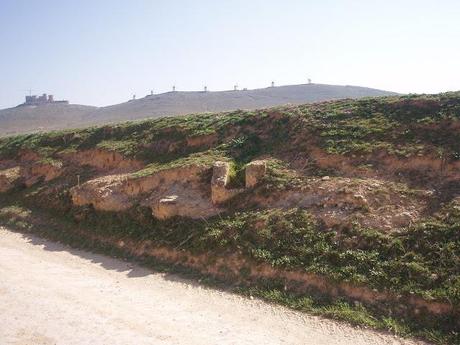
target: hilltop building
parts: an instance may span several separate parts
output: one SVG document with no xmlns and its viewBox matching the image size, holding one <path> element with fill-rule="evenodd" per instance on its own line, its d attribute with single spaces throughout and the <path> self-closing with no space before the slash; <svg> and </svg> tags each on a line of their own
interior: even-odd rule
<svg viewBox="0 0 460 345">
<path fill-rule="evenodd" d="M 63 100 L 55 101 L 53 95 L 47 95 L 46 93 L 39 96 L 35 95 L 25 96 L 25 103 L 24 103 L 20 105 L 33 105 L 52 104 L 56 104 L 54 103 L 63 104 L 69 104 L 69 101 L 65 100 Z"/>
</svg>

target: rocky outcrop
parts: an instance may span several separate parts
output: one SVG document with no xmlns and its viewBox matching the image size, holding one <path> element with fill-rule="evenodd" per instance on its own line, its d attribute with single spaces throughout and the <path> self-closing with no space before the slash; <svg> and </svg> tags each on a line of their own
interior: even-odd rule
<svg viewBox="0 0 460 345">
<path fill-rule="evenodd" d="M 207 218 L 220 212 L 221 210 L 213 206 L 208 197 L 202 195 L 202 192 L 196 189 L 181 190 L 177 195 L 169 195 L 151 202 L 152 215 L 159 219 L 167 219 L 176 216 L 188 217 L 194 219 Z"/>
<path fill-rule="evenodd" d="M 71 195 L 73 204 L 78 206 L 91 205 L 97 210 L 110 211 L 123 211 L 129 209 L 137 202 L 152 209 L 152 213 L 156 218 L 165 219 L 175 216 L 180 216 L 194 218 L 205 218 L 216 214 L 222 211 L 218 206 L 244 190 L 228 188 L 230 177 L 230 163 L 218 161 L 213 166 L 211 184 L 211 195 L 209 195 L 209 184 L 201 179 L 202 174 L 210 168 L 205 166 L 195 165 L 176 167 L 159 171 L 147 176 L 137 178 L 129 174 L 119 174 L 100 177 L 86 182 L 71 189 Z M 247 175 L 249 176 L 250 186 L 256 185 L 265 174 L 265 161 L 256 161 L 248 165 Z"/>
<path fill-rule="evenodd" d="M 93 167 L 99 170 L 108 171 L 113 170 L 119 172 L 125 172 L 138 170 L 142 168 L 143 164 L 142 162 L 132 159 L 127 158 L 117 152 L 98 149 L 91 149 L 70 153 L 65 153 L 60 156 L 74 164 Z"/>
<path fill-rule="evenodd" d="M 205 166 L 191 165 L 162 170 L 145 177 L 134 177 L 128 174 L 106 176 L 88 181 L 71 189 L 71 195 L 73 203 L 78 206 L 91 205 L 97 210 L 110 211 L 121 211 L 129 209 L 137 202 L 152 209 L 152 214 L 159 219 L 164 219 L 174 216 L 184 216 L 192 218 L 208 217 L 220 211 L 211 204 L 208 191 L 209 186 L 201 180 L 201 174 L 209 168 Z"/>
<path fill-rule="evenodd" d="M 152 206 L 152 215 L 159 219 L 165 219 L 178 215 L 180 209 L 177 202 L 178 196 L 176 195 L 172 195 L 170 196 L 166 196 L 166 197 L 159 200 L 158 203 Z"/>
<path fill-rule="evenodd" d="M 356 222 L 365 227 L 386 231 L 407 226 L 419 219 L 426 207 L 431 194 L 427 191 L 412 191 L 406 190 L 404 185 L 372 179 L 362 179 L 340 178 L 335 177 L 326 179 L 311 179 L 308 184 L 301 187 L 279 192 L 275 191 L 267 196 L 253 197 L 261 208 L 282 208 L 289 209 L 295 207 L 306 208 L 329 228 L 338 227 L 346 227 Z"/>
<path fill-rule="evenodd" d="M 197 165 L 175 167 L 158 171 L 142 178 L 132 174 L 116 174 L 93 179 L 71 189 L 72 200 L 75 205 L 92 205 L 96 210 L 111 211 L 123 211 L 132 207 L 137 203 L 151 208 L 153 216 L 159 219 L 165 219 L 176 216 L 195 218 L 206 218 L 222 212 L 222 204 L 245 190 L 229 187 L 231 166 L 229 162 L 218 161 L 213 164 L 211 184 L 201 178 L 210 167 Z M 363 226 L 387 231 L 409 225 L 418 219 L 425 208 L 429 196 L 422 193 L 406 193 L 403 185 L 371 179 L 329 178 L 313 178 L 307 183 L 289 190 L 275 191 L 270 194 L 247 194 L 247 202 L 255 202 L 262 208 L 288 208 L 299 207 L 306 208 L 329 228 L 343 228 L 357 222 Z M 250 162 L 246 167 L 246 188 L 253 188 L 260 184 L 266 173 L 266 162 L 262 160 Z"/>
<path fill-rule="evenodd" d="M 122 211 L 128 209 L 138 202 L 152 209 L 152 213 L 156 218 L 165 219 L 175 216 L 181 216 L 193 218 L 206 218 L 222 211 L 218 206 L 238 194 L 243 189 L 227 189 L 230 177 L 230 163 L 217 161 L 213 166 L 213 173 L 211 181 L 211 195 L 209 196 L 209 186 L 206 182 L 201 180 L 202 173 L 209 168 L 205 166 L 192 165 L 162 170 L 148 176 L 136 178 L 129 174 L 119 175 L 111 175 L 93 179 L 71 189 L 71 194 L 74 205 L 81 206 L 90 204 L 96 209 L 106 211 Z M 249 165 L 249 171 L 250 181 L 256 184 L 265 172 L 265 162 L 256 162 Z"/>
<path fill-rule="evenodd" d="M 246 166 L 245 173 L 245 184 L 246 188 L 251 188 L 255 186 L 261 182 L 266 173 L 266 162 L 262 160 L 259 160 L 251 162 Z"/>
<path fill-rule="evenodd" d="M 120 191 L 127 179 L 127 175 L 110 175 L 88 181 L 79 186 L 73 187 L 70 191 L 73 204 L 77 206 L 92 205 L 95 209 L 105 211 L 124 211 L 132 206 L 127 194 L 121 193 Z"/>
<path fill-rule="evenodd" d="M 148 190 L 146 198 L 140 203 L 151 208 L 153 216 L 159 219 L 166 219 L 171 217 L 178 216 L 193 218 L 207 218 L 222 211 L 213 205 L 210 198 L 209 187 L 209 182 L 202 179 L 202 175 L 209 170 L 209 167 L 200 165 L 189 165 L 161 171 L 141 182 L 139 186 L 143 191 Z M 135 186 L 132 190 L 136 190 Z"/>
<path fill-rule="evenodd" d="M 218 161 L 213 164 L 213 173 L 211 183 L 211 193 L 212 203 L 216 205 L 223 203 L 236 195 L 242 191 L 239 189 L 228 189 L 227 186 L 229 182 L 230 178 L 230 163 L 226 162 Z"/>
</svg>

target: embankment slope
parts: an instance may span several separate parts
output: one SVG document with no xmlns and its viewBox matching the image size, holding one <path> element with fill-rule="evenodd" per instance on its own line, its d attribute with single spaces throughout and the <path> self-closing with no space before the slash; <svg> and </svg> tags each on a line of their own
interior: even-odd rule
<svg viewBox="0 0 460 345">
<path fill-rule="evenodd" d="M 356 100 L 340 100 L 246 111 L 236 111 L 165 118 L 83 129 L 22 136 L 0 139 L 0 190 L 3 194 L 0 220 L 11 225 L 33 232 L 36 212 L 44 212 L 69 224 L 46 232 L 46 236 L 122 252 L 141 258 L 150 258 L 187 268 L 199 274 L 242 286 L 252 294 L 296 308 L 374 327 L 389 329 L 401 334 L 419 335 L 439 343 L 456 343 L 459 339 L 460 261 L 460 93 L 434 95 L 393 96 Z"/>
</svg>

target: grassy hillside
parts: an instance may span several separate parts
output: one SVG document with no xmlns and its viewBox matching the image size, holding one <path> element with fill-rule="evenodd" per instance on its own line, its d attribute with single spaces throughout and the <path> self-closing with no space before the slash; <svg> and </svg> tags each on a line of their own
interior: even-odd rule
<svg viewBox="0 0 460 345">
<path fill-rule="evenodd" d="M 153 95 L 123 103 L 99 108 L 75 105 L 50 104 L 41 106 L 22 106 L 8 109 L 0 110 L 0 136 L 10 135 L 37 131 L 84 127 L 97 124 L 105 124 L 136 119 L 155 118 L 165 116 L 174 116 L 195 113 L 226 111 L 238 109 L 253 109 L 288 104 L 297 104 L 334 99 L 392 95 L 393 93 L 385 91 L 355 86 L 342 86 L 315 84 L 295 85 L 260 89 L 241 91 L 195 92 L 169 92 L 161 94 Z"/>
<path fill-rule="evenodd" d="M 437 343 L 459 343 L 460 258 L 460 92 L 447 94 L 341 100 L 256 110 L 172 117 L 76 130 L 26 135 L 0 139 L 0 219 L 4 224 L 72 243 L 136 256 L 146 261 L 166 262 L 239 287 L 241 291 L 300 309 L 368 326 L 386 329 L 399 334 L 421 336 Z M 52 217 L 53 221 L 44 227 L 46 217 Z"/>
</svg>

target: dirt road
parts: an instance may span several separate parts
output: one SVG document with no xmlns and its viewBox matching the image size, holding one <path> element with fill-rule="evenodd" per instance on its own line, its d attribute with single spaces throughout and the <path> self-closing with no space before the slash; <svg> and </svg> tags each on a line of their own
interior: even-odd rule
<svg viewBox="0 0 460 345">
<path fill-rule="evenodd" d="M 252 300 L 228 293 L 205 288 L 172 275 L 155 273 L 149 270 L 118 260 L 73 249 L 34 237 L 11 232 L 0 226 L 0 344 L 33 345 L 64 344 L 124 344 L 289 344 L 350 344 L 354 345 L 393 344 L 417 344 L 413 342 L 366 330 L 361 330 L 335 322 L 295 312 L 256 300 Z"/>
</svg>

